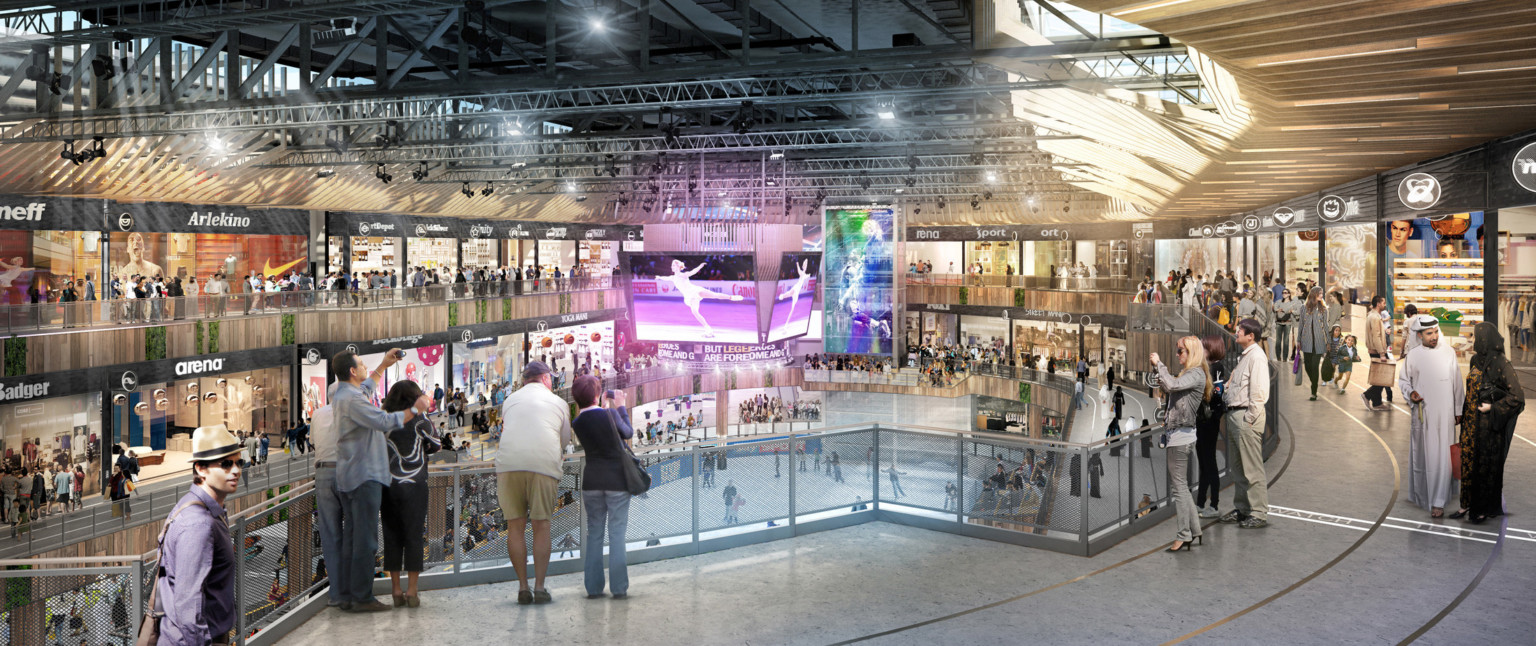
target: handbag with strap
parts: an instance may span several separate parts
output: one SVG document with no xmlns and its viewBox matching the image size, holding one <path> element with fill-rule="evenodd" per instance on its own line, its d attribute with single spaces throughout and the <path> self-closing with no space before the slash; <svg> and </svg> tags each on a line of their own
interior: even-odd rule
<svg viewBox="0 0 1536 646">
<path fill-rule="evenodd" d="M 640 495 L 648 492 L 652 485 L 652 476 L 643 466 L 639 459 L 635 457 L 623 440 L 619 430 L 619 425 L 615 411 L 607 409 L 614 435 L 624 459 L 620 460 L 625 478 L 626 490 L 632 495 Z"/>
<path fill-rule="evenodd" d="M 1459 443 L 1449 445 L 1450 458 L 1452 475 L 1453 480 L 1460 480 L 1463 478 L 1461 454 L 1461 447 Z"/>
<path fill-rule="evenodd" d="M 158 581 L 165 574 L 164 564 L 164 540 L 169 527 L 179 514 L 187 508 L 193 505 L 208 508 L 200 501 L 194 501 L 174 511 L 167 520 L 158 537 L 157 544 L 160 551 L 160 561 L 152 578 L 149 605 L 150 610 L 146 613 L 141 623 L 139 633 L 135 642 L 135 646 L 156 646 L 160 640 L 160 623 L 165 614 L 158 593 Z"/>
<path fill-rule="evenodd" d="M 1370 386 L 1391 387 L 1396 375 L 1396 366 L 1394 362 L 1381 361 L 1372 359 L 1367 380 Z"/>
</svg>

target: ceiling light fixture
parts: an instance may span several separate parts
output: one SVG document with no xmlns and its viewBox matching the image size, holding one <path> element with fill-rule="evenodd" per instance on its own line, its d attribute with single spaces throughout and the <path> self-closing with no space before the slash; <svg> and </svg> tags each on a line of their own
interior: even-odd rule
<svg viewBox="0 0 1536 646">
<path fill-rule="evenodd" d="M 1416 100 L 1420 98 L 1419 93 L 1405 93 L 1399 94 L 1356 97 L 1324 99 L 1304 100 L 1292 102 L 1294 107 L 1305 107 L 1352 104 L 1383 102 L 1405 100 Z"/>
<path fill-rule="evenodd" d="M 484 196 L 488 197 L 494 194 L 495 190 L 493 186 L 488 183 L 481 189 L 480 194 Z"/>
<path fill-rule="evenodd" d="M 1160 1 L 1139 5 L 1118 11 L 1110 12 L 1110 15 L 1118 17 L 1149 10 L 1163 8 L 1188 2 L 1191 0 L 1162 0 Z"/>
<path fill-rule="evenodd" d="M 1528 59 L 1524 60 L 1495 62 L 1458 66 L 1457 74 L 1468 74 L 1491 73 L 1528 70 L 1536 69 L 1536 59 Z"/>
<path fill-rule="evenodd" d="M 387 172 L 385 163 L 379 162 L 376 168 L 375 177 L 380 180 L 384 184 L 389 184 L 393 179 L 393 175 Z"/>
<path fill-rule="evenodd" d="M 770 153 L 769 158 L 772 160 L 777 160 L 782 159 L 786 156 L 782 150 L 775 150 Z"/>
<path fill-rule="evenodd" d="M 471 189 L 468 181 L 462 183 L 462 187 L 460 191 L 461 194 L 468 198 L 473 198 L 475 194 L 472 188 Z"/>
<path fill-rule="evenodd" d="M 1314 50 L 1300 53 L 1303 55 L 1292 54 L 1258 59 L 1255 63 L 1255 67 L 1262 67 L 1323 61 L 1352 57 L 1374 55 L 1414 50 L 1418 48 L 1417 39 L 1408 39 L 1389 43 L 1377 43 L 1335 48 Z"/>
</svg>

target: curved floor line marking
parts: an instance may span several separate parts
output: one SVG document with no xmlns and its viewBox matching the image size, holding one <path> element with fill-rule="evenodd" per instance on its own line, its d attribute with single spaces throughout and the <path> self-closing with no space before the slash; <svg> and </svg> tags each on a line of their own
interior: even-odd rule
<svg viewBox="0 0 1536 646">
<path fill-rule="evenodd" d="M 1092 572 L 1026 593 L 973 608 L 881 632 L 862 636 L 834 643 L 829 646 L 843 646 L 891 635 L 957 618 L 974 613 L 1001 606 L 1066 586 L 1115 569 L 1162 551 L 1173 542 L 1158 545 L 1150 550 Z M 1278 415 L 1279 420 L 1286 426 L 1290 440 L 1286 459 L 1274 476 L 1269 479 L 1270 486 L 1279 481 L 1289 466 L 1295 454 L 1295 436 L 1293 427 L 1284 415 Z M 1207 528 L 1217 523 L 1214 521 L 1203 526 Z"/>
<path fill-rule="evenodd" d="M 1322 400 L 1330 404 L 1369 432 L 1378 442 L 1386 452 L 1393 468 L 1394 481 L 1392 494 L 1386 506 L 1371 527 L 1355 542 L 1333 559 L 1315 571 L 1295 583 L 1248 607 L 1223 619 L 1169 641 L 1165 642 L 1163 646 L 1178 644 L 1227 624 L 1280 598 L 1308 583 L 1324 573 L 1349 556 L 1374 535 L 1381 527 L 1394 507 L 1400 491 L 1400 469 L 1394 453 L 1390 447 L 1376 431 L 1348 412 L 1331 400 Z"/>
<path fill-rule="evenodd" d="M 1508 515 L 1501 517 L 1501 526 L 1498 538 L 1489 556 L 1481 570 L 1460 594 L 1455 598 L 1443 609 L 1417 630 L 1399 643 L 1398 646 L 1406 646 L 1424 635 L 1452 612 L 1478 587 L 1500 555 L 1505 542 L 1508 528 Z"/>
</svg>

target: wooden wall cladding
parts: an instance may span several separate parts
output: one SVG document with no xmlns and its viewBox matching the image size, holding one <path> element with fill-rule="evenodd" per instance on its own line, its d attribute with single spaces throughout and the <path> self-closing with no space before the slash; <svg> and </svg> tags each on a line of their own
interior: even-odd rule
<svg viewBox="0 0 1536 646">
<path fill-rule="evenodd" d="M 1009 307 L 1078 313 L 1126 315 L 1132 295 L 1118 292 L 1085 292 L 1024 289 L 1025 302 L 1021 305 L 1015 303 L 1015 289 L 1003 287 L 974 287 L 967 287 L 966 305 Z M 959 293 L 961 288 L 957 286 L 912 285 L 907 287 L 906 300 L 910 303 L 928 303 L 961 304 Z"/>
<path fill-rule="evenodd" d="M 445 331 L 448 327 L 448 305 L 432 304 L 412 307 L 359 311 L 300 312 L 294 315 L 296 343 L 367 340 Z M 27 372 L 36 373 L 99 367 L 145 360 L 145 327 L 118 328 L 27 337 Z M 551 316 L 563 313 L 587 311 L 623 306 L 623 291 L 615 289 L 567 294 L 552 293 L 510 298 L 510 319 L 505 319 L 503 300 L 488 300 L 482 310 L 486 322 Z M 219 321 L 219 351 L 226 352 L 281 346 L 281 315 L 274 314 L 252 317 L 236 317 Z M 165 324 L 167 359 L 197 355 L 194 321 L 176 321 Z M 477 309 L 473 300 L 460 302 L 460 323 L 474 323 Z M 204 321 L 205 351 L 210 321 Z"/>
</svg>

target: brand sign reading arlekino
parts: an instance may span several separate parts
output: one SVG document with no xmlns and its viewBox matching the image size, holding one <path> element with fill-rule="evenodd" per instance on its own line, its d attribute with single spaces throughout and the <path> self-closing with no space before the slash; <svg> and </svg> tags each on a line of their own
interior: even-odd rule
<svg viewBox="0 0 1536 646">
<path fill-rule="evenodd" d="M 137 203 L 111 202 L 105 204 L 105 215 L 109 225 L 119 231 L 247 234 L 260 235 L 307 235 L 309 231 L 309 215 L 307 211 L 287 209 L 256 209 L 227 205 L 197 205 L 173 203 Z"/>
</svg>

